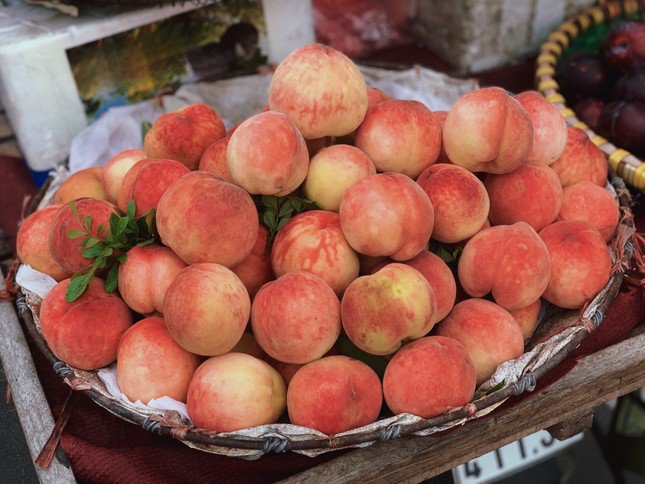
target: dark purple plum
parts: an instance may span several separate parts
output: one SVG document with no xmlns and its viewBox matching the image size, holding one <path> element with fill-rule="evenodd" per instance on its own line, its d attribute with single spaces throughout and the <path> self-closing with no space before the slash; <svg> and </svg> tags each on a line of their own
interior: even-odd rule
<svg viewBox="0 0 645 484">
<path fill-rule="evenodd" d="M 568 102 L 573 102 L 588 97 L 601 99 L 605 99 L 608 95 L 611 89 L 613 82 L 613 78 L 607 71 L 600 57 L 597 55 L 586 53 L 576 53 L 563 60 L 558 67 L 557 74 L 557 78 L 562 92 Z"/>
<path fill-rule="evenodd" d="M 619 147 L 632 151 L 638 155 L 645 151 L 645 103 L 624 101 L 615 101 L 606 105 L 602 112 L 599 120 L 601 133 L 605 135 Z"/>
<path fill-rule="evenodd" d="M 645 102 L 645 70 L 626 74 L 617 81 L 612 90 L 612 100 L 634 101 Z"/>
<path fill-rule="evenodd" d="M 616 70 L 622 72 L 626 72 L 636 70 L 645 67 L 645 20 L 630 20 L 621 23 L 608 32 L 601 44 L 600 51 L 607 65 Z"/>
<path fill-rule="evenodd" d="M 603 100 L 592 98 L 585 98 L 575 103 L 573 108 L 578 118 L 589 126 L 594 131 L 598 130 L 600 114 L 605 106 L 605 102 Z"/>
</svg>

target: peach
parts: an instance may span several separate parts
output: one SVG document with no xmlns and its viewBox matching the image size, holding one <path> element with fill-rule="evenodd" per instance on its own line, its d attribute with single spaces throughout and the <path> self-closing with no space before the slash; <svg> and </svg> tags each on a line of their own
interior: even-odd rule
<svg viewBox="0 0 645 484">
<path fill-rule="evenodd" d="M 188 414 L 196 427 L 216 430 L 218 432 L 229 432 L 246 428 L 275 423 L 286 408 L 286 387 L 281 375 L 267 363 L 244 353 L 231 353 L 213 357 L 202 363 L 195 373 L 189 387 L 187 401 Z"/>
<path fill-rule="evenodd" d="M 490 203 L 488 194 L 483 184 L 477 177 L 461 166 L 445 164 L 432 165 L 422 172 L 417 181 L 431 200 L 434 212 L 434 225 L 432 237 L 440 242 L 449 243 L 456 243 L 470 238 L 482 227 L 488 216 Z"/>
<path fill-rule="evenodd" d="M 538 231 L 553 222 L 559 213 L 562 202 L 562 188 L 557 174 L 547 165 L 537 162 L 531 162 L 523 164 L 512 172 L 500 175 L 491 174 L 487 178 L 485 184 L 490 200 L 490 206 L 489 219 L 493 225 L 509 225 L 522 221 L 528 223 L 534 230 Z"/>
<path fill-rule="evenodd" d="M 589 181 L 584 180 L 573 185 L 565 187 L 563 191 L 563 202 L 558 216 L 556 221 L 567 220 L 580 220 L 588 222 L 599 230 L 606 242 L 610 240 L 619 222 L 619 212 L 616 200 L 610 192 L 603 188 Z"/>
<path fill-rule="evenodd" d="M 390 96 L 384 92 L 376 88 L 372 87 L 367 87 L 368 103 L 368 109 L 384 101 L 393 100 Z"/>
<path fill-rule="evenodd" d="M 226 153 L 230 138 L 227 136 L 210 145 L 204 152 L 200 160 L 198 170 L 210 172 L 228 183 L 234 183 L 233 179 L 227 166 Z"/>
<path fill-rule="evenodd" d="M 585 180 L 589 181 L 599 186 L 603 187 L 606 185 L 608 168 L 604 155 L 601 150 L 592 143 L 584 131 L 578 128 L 568 127 L 568 136 L 566 146 L 560 157 L 554 162 L 550 166 L 557 174 L 563 187 L 569 186 Z"/>
<path fill-rule="evenodd" d="M 62 267 L 53 257 L 49 248 L 49 233 L 52 222 L 61 205 L 51 205 L 33 213 L 22 222 L 18 231 L 16 241 L 16 245 L 18 258 L 24 263 L 28 264 L 34 269 L 48 275 L 57 281 L 60 281 L 71 276 L 71 272 Z"/>
<path fill-rule="evenodd" d="M 196 169 L 205 150 L 216 141 L 226 136 L 226 129 L 221 119 L 215 110 L 204 104 L 191 104 L 175 112 L 163 114 L 157 119 L 148 132 L 144 140 L 144 149 L 148 158 L 159 159 L 171 159 L 182 163 L 191 170 Z"/>
<path fill-rule="evenodd" d="M 148 314 L 156 311 L 162 313 L 165 293 L 175 277 L 186 265 L 176 254 L 166 247 L 155 245 L 148 245 L 144 246 L 135 246 L 127 252 L 127 259 L 118 267 L 118 286 L 120 294 L 129 307 L 140 314 Z"/>
<path fill-rule="evenodd" d="M 102 171 L 102 167 L 94 167 L 77 171 L 69 176 L 61 185 L 54 197 L 54 204 L 64 204 L 79 198 L 92 198 L 102 200 L 108 200 L 108 196 L 104 189 L 101 181 Z"/>
<path fill-rule="evenodd" d="M 428 108 L 418 101 L 391 100 L 381 102 L 368 110 L 364 120 L 357 131 L 355 141 L 356 147 L 364 151 L 372 161 L 379 172 L 397 172 L 415 178 L 426 168 L 437 160 L 441 149 L 441 128 L 439 123 Z"/>
<path fill-rule="evenodd" d="M 119 213 L 117 208 L 109 202 L 90 198 L 81 198 L 73 202 L 76 208 L 78 216 L 73 213 L 71 202 L 62 206 L 52 220 L 49 233 L 49 250 L 54 260 L 68 272 L 73 273 L 83 269 L 91 265 L 91 260 L 83 257 L 81 245 L 83 237 L 75 238 L 70 238 L 67 233 L 71 230 L 85 231 L 84 222 L 87 216 L 91 217 L 90 232 L 92 236 L 100 238 L 104 237 L 106 228 L 99 236 L 98 229 L 101 224 L 109 228 L 110 215 Z"/>
<path fill-rule="evenodd" d="M 108 365 L 116 359 L 119 341 L 121 337 L 132 324 L 132 317 L 130 311 L 124 302 L 114 294 L 105 292 L 103 281 L 95 277 L 91 280 L 85 293 L 71 303 L 65 300 L 66 289 L 72 280 L 68 279 L 59 282 L 43 299 L 39 314 L 42 333 L 49 347 L 56 357 L 74 367 L 85 370 L 94 370 Z"/>
<path fill-rule="evenodd" d="M 140 321 L 126 331 L 121 338 L 118 346 L 117 361 L 117 379 L 120 390 L 133 402 L 140 401 L 146 405 L 152 399 L 166 396 L 185 403 L 190 381 L 200 362 L 199 357 L 185 350 L 174 341 L 169 334 L 164 320 L 160 317 L 150 317 Z"/>
<path fill-rule="evenodd" d="M 210 173 L 199 171 L 186 174 L 170 185 L 158 203 L 156 218 L 156 224 L 161 240 L 187 263 L 210 262 L 232 267 L 243 261 L 251 252 L 257 240 L 259 223 L 256 207 L 249 194 L 243 189 L 220 180 Z"/>
<path fill-rule="evenodd" d="M 261 287 L 268 282 L 274 279 L 274 275 L 271 263 L 271 256 L 267 249 L 268 230 L 264 225 L 260 224 L 256 242 L 250 254 L 241 262 L 231 269 L 240 279 L 243 283 L 252 299 Z"/>
<path fill-rule="evenodd" d="M 288 117 L 281 113 L 269 111 L 251 117 L 242 123 L 231 137 L 226 151 L 227 165 L 234 182 L 252 194 L 259 194 L 281 196 L 291 193 L 303 182 L 307 174 L 309 159 L 306 143 L 296 126 Z"/>
<path fill-rule="evenodd" d="M 376 174 L 376 168 L 367 155 L 357 148 L 348 145 L 340 144 L 323 149 L 311 159 L 307 176 L 303 187 L 305 196 L 309 199 L 314 201 L 324 210 L 338 212 L 342 196 L 349 187 L 358 181 L 368 176 Z"/>
<path fill-rule="evenodd" d="M 202 263 L 189 266 L 181 271 L 173 280 L 166 292 L 163 304 L 163 312 L 169 332 L 175 341 L 191 353 L 207 356 L 221 355 L 229 351 L 238 343 L 244 332 L 250 313 L 250 300 L 244 285 L 232 271 L 221 265 L 209 263 Z"/>
<path fill-rule="evenodd" d="M 363 362 L 344 356 L 330 356 L 307 364 L 297 371 L 288 387 L 287 398 L 287 406 L 291 424 L 312 428 L 328 435 L 332 435 L 373 423 L 378 417 L 382 403 L 381 383 L 375 372 Z"/>
<path fill-rule="evenodd" d="M 524 341 L 526 341 L 531 338 L 539 322 L 539 316 L 542 306 L 540 298 L 527 307 L 515 310 L 510 312 L 518 325 L 522 333 Z"/>
<path fill-rule="evenodd" d="M 244 353 L 252 356 L 259 359 L 264 360 L 267 358 L 266 352 L 263 350 L 257 342 L 253 334 L 245 331 L 242 335 L 241 339 L 238 342 L 232 349 L 231 352 L 236 353 Z"/>
<path fill-rule="evenodd" d="M 359 260 L 357 254 L 350 246 L 343 235 L 338 214 L 319 210 L 315 210 L 299 214 L 289 220 L 280 230 L 275 239 L 271 253 L 271 260 L 274 273 L 278 277 L 290 272 L 306 271 L 320 277 L 339 295 L 343 293 L 347 287 L 359 275 Z"/>
<path fill-rule="evenodd" d="M 369 353 L 379 355 L 390 355 L 401 347 L 402 342 L 420 338 L 428 333 L 437 321 L 437 300 L 432 286 L 420 272 L 409 266 L 393 262 L 372 275 L 360 277 L 350 284 L 343 297 L 341 305 L 341 312 L 343 327 L 350 340 L 359 348 Z"/>
<path fill-rule="evenodd" d="M 161 197 L 172 183 L 191 171 L 183 164 L 173 160 L 159 159 L 143 159 L 136 163 L 127 173 L 123 180 L 118 202 L 119 209 L 126 212 L 129 201 L 134 200 L 136 208 L 135 215 L 140 216 L 152 209 L 156 209 Z"/>
<path fill-rule="evenodd" d="M 290 272 L 263 286 L 257 294 L 252 304 L 251 319 L 254 336 L 261 347 L 271 357 L 283 362 L 300 364 L 310 362 L 323 356 L 334 344 L 340 332 L 341 327 L 340 314 L 340 303 L 331 288 L 318 276 L 305 272 Z"/>
<path fill-rule="evenodd" d="M 122 184 L 127 172 L 140 160 L 147 158 L 144 150 L 140 149 L 130 149 L 121 152 L 110 159 L 103 168 L 101 181 L 104 189 L 108 196 L 109 200 L 116 204 L 118 202 Z"/>
<path fill-rule="evenodd" d="M 526 222 L 519 222 L 512 225 L 503 225 L 481 230 L 466 243 L 458 264 L 458 276 L 462 287 L 471 297 L 482 297 L 491 292 L 497 304 L 510 311 L 526 307 L 541 296 L 548 284 L 551 271 L 551 264 L 547 248 L 536 232 Z"/>
<path fill-rule="evenodd" d="M 429 198 L 422 188 L 407 176 L 396 173 L 387 173 L 369 176 L 359 181 L 346 190 L 342 197 L 339 212 L 342 231 L 351 247 L 358 252 L 370 256 L 388 256 L 397 261 L 407 260 L 415 256 L 426 247 L 433 230 L 434 218 L 433 208 Z"/>
<path fill-rule="evenodd" d="M 507 311 L 493 302 L 481 299 L 468 299 L 457 304 L 446 318 L 438 326 L 437 335 L 452 338 L 460 342 L 467 350 L 474 364 L 478 385 L 487 380 L 494 372 L 498 365 L 508 360 L 517 358 L 523 354 L 524 342 L 522 331 L 512 315 Z"/>
<path fill-rule="evenodd" d="M 355 130 L 364 119 L 368 104 L 367 88 L 362 74 L 350 59 L 343 54 L 322 44 L 315 43 L 298 48 L 279 64 L 272 78 L 269 91 L 269 109 L 286 114 L 294 122 L 305 138 L 310 139 L 328 136 L 344 136 Z"/>
<path fill-rule="evenodd" d="M 472 400 L 474 395 L 476 379 L 475 368 L 468 352 L 459 341 L 441 336 L 429 336 L 410 343 L 405 346 L 393 356 L 386 368 L 383 380 L 383 392 L 387 404 L 394 414 L 409 413 L 424 418 L 431 418 L 463 406 Z"/>
<path fill-rule="evenodd" d="M 532 148 L 533 128 L 530 116 L 524 107 L 504 90 L 497 87 L 489 87 L 470 92 L 462 96 L 454 103 L 447 116 L 444 124 L 443 139 L 444 147 L 448 157 L 453 163 L 474 172 L 483 172 L 501 174 L 511 172 L 525 162 Z"/>
<path fill-rule="evenodd" d="M 557 222 L 543 229 L 539 235 L 543 240 L 549 252 L 551 260 L 551 270 L 549 283 L 543 295 L 544 299 L 557 306 L 569 309 L 576 309 L 581 307 L 598 293 L 608 283 L 611 272 L 611 263 L 609 251 L 601 234 L 596 228 L 587 222 L 575 220 Z"/>
<path fill-rule="evenodd" d="M 521 103 L 528 113 L 531 119 L 533 126 L 533 139 L 532 148 L 527 158 L 527 162 L 542 163 L 549 165 L 559 158 L 563 151 L 567 141 L 567 126 L 563 117 L 555 106 L 547 101 L 542 95 L 535 91 L 525 91 L 515 96 L 515 99 Z"/>
<path fill-rule="evenodd" d="M 438 122 L 443 132 L 445 121 L 449 111 L 433 111 L 433 114 Z M 436 163 L 451 163 L 445 151 L 443 144 L 443 138 L 442 141 L 442 145 L 439 156 Z"/>
</svg>

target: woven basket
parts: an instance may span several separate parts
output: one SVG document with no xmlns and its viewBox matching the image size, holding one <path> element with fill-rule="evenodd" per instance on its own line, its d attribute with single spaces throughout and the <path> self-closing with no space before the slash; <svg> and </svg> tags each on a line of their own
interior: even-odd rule
<svg viewBox="0 0 645 484">
<path fill-rule="evenodd" d="M 536 64 L 535 82 L 538 90 L 547 100 L 558 108 L 569 126 L 573 126 L 584 130 L 592 142 L 603 151 L 608 158 L 611 168 L 629 184 L 645 192 L 645 163 L 629 152 L 616 146 L 592 130 L 583 122 L 578 119 L 573 110 L 568 107 L 565 99 L 559 90 L 559 86 L 554 77 L 558 63 L 571 41 L 583 33 L 600 24 L 641 12 L 642 8 L 638 0 L 604 1 L 598 6 L 591 7 L 565 21 L 553 32 L 549 35 L 547 41 L 542 44 Z"/>
</svg>

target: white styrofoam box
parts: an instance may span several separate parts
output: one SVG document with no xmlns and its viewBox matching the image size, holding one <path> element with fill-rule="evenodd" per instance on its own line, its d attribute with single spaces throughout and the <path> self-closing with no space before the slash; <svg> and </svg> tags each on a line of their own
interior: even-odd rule
<svg viewBox="0 0 645 484">
<path fill-rule="evenodd" d="M 119 6 L 99 8 L 85 12 L 81 17 L 74 18 L 53 10 L 13 1 L 8 6 L 0 7 L 0 100 L 6 111 L 21 149 L 30 168 L 35 171 L 46 171 L 67 158 L 72 139 L 88 124 L 66 54 L 68 49 L 120 33 L 202 7 L 214 2 L 182 2 L 139 8 Z M 311 0 L 262 0 L 265 16 L 267 35 L 260 38 L 261 49 L 267 53 L 270 62 L 278 62 L 295 48 L 313 41 L 314 36 Z"/>
</svg>

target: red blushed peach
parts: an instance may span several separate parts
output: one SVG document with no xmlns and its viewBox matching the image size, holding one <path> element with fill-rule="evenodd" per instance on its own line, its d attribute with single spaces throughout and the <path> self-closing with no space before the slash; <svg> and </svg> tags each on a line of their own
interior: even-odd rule
<svg viewBox="0 0 645 484">
<path fill-rule="evenodd" d="M 321 277 L 338 295 L 342 294 L 347 287 L 359 275 L 359 260 L 355 251 L 350 247 L 342 233 L 338 214 L 319 210 L 299 214 L 288 221 L 281 229 L 276 236 L 271 253 L 271 260 L 274 273 L 278 277 L 290 272 L 306 271 Z"/>
<path fill-rule="evenodd" d="M 456 165 L 442 164 L 436 164 L 423 171 L 417 181 L 431 200 L 434 212 L 434 224 L 432 237 L 440 242 L 455 243 L 468 239 L 480 229 L 487 219 L 490 205 L 488 194 L 482 182 L 474 175 L 466 169 Z"/>
<path fill-rule="evenodd" d="M 331 288 L 319 277 L 306 272 L 292 272 L 264 285 L 256 295 L 252 305 L 251 316 L 253 332 L 258 343 L 268 355 L 282 362 L 302 364 L 320 358 L 332 347 L 340 333 L 341 326 L 340 317 L 340 303 Z"/>
<path fill-rule="evenodd" d="M 189 387 L 187 401 L 188 414 L 196 427 L 216 430 L 218 432 L 228 432 L 268 424 L 275 423 L 286 408 L 286 388 L 281 376 L 270 365 L 263 361 L 243 353 L 231 353 L 211 358 L 201 364 L 195 373 Z"/>
<path fill-rule="evenodd" d="M 339 212 L 342 231 L 350 245 L 358 252 L 370 256 L 388 256 L 397 261 L 404 261 L 413 257 L 426 247 L 433 230 L 434 218 L 433 208 L 429 198 L 422 188 L 407 176 L 396 173 L 387 173 L 369 176 L 359 181 L 346 190 L 341 200 Z"/>
<path fill-rule="evenodd" d="M 599 230 L 605 241 L 609 241 L 613 234 L 619 221 L 619 213 L 617 203 L 615 199 L 611 193 L 605 189 L 589 181 L 582 181 L 572 185 L 565 187 L 563 191 L 563 202 L 558 216 L 556 221 L 579 220 L 588 222 Z"/>
<path fill-rule="evenodd" d="M 367 91 L 368 95 L 368 109 L 384 101 L 393 99 L 390 96 L 376 88 L 368 87 Z M 353 145 L 355 141 L 356 131 L 354 131 L 344 136 L 336 138 L 337 143 Z"/>
<path fill-rule="evenodd" d="M 71 272 L 63 268 L 53 257 L 49 248 L 49 233 L 52 222 L 61 205 L 51 205 L 33 213 L 22 222 L 17 234 L 16 245 L 18 258 L 24 263 L 28 264 L 34 269 L 48 275 L 57 281 L 60 281 L 71 276 Z"/>
<path fill-rule="evenodd" d="M 60 207 L 52 221 L 49 233 L 49 250 L 54 260 L 68 272 L 74 273 L 91 265 L 91 260 L 83 257 L 81 245 L 83 238 L 71 238 L 67 235 L 70 230 L 85 231 L 84 222 L 86 217 L 91 216 L 90 233 L 93 237 L 102 238 L 105 234 L 105 230 L 100 237 L 97 230 L 102 223 L 105 227 L 109 227 L 109 219 L 112 214 L 118 214 L 117 208 L 108 201 L 87 198 L 83 198 L 74 201 L 78 217 L 74 213 L 71 206 L 71 202 Z"/>
<path fill-rule="evenodd" d="M 533 126 L 533 139 L 532 148 L 527 158 L 527 162 L 543 163 L 548 165 L 554 162 L 562 153 L 567 141 L 567 127 L 563 117 L 555 106 L 547 101 L 542 95 L 535 91 L 525 91 L 515 96 L 515 99 L 521 103 L 527 111 L 531 119 Z"/>
<path fill-rule="evenodd" d="M 528 306 L 541 296 L 548 284 L 551 271 L 550 257 L 547 248 L 536 232 L 525 221 L 510 225 L 505 225 L 493 227 L 480 231 L 467 242 L 459 260 L 458 273 L 462 288 L 472 297 L 482 297 L 491 292 L 497 304 L 508 310 L 515 310 Z"/>
<path fill-rule="evenodd" d="M 489 87 L 470 92 L 460 97 L 452 107 L 447 116 L 444 124 L 443 139 L 444 147 L 449 159 L 455 164 L 474 172 L 483 172 L 501 174 L 511 172 L 525 162 L 532 148 L 533 128 L 530 116 L 524 107 L 504 90 L 497 87 Z"/>
<path fill-rule="evenodd" d="M 338 213 L 342 196 L 349 187 L 358 181 L 368 176 L 376 174 L 376 168 L 367 155 L 357 148 L 347 145 L 340 144 L 323 149 L 311 159 L 307 176 L 304 183 L 304 193 L 307 198 L 316 202 L 322 209 Z"/>
<path fill-rule="evenodd" d="M 297 371 L 288 387 L 287 400 L 290 423 L 314 429 L 329 435 L 335 434 L 373 423 L 378 417 L 382 403 L 381 383 L 375 372 L 364 363 L 345 356 L 330 356 L 307 364 Z"/>
<path fill-rule="evenodd" d="M 43 335 L 49 347 L 57 358 L 74 367 L 85 370 L 94 370 L 108 365 L 116 359 L 119 340 L 132 323 L 132 317 L 130 311 L 124 302 L 114 294 L 105 292 L 103 281 L 95 277 L 91 281 L 85 293 L 69 304 L 64 298 L 70 279 L 63 280 L 54 287 L 43 300 L 40 310 L 40 324 Z"/>
<path fill-rule="evenodd" d="M 551 258 L 551 271 L 549 283 L 543 295 L 544 299 L 559 307 L 570 309 L 576 309 L 581 307 L 598 293 L 607 283 L 610 277 L 611 269 L 611 263 L 609 251 L 600 232 L 588 222 L 573 220 L 556 222 L 540 231 L 540 236 L 546 245 Z"/>
<path fill-rule="evenodd" d="M 433 111 L 433 114 L 438 122 L 443 132 L 445 121 L 449 111 Z M 442 140 L 442 145 L 438 159 L 437 158 L 437 163 L 446 163 L 450 164 L 451 162 L 446 154 L 445 149 L 443 145 L 443 138 Z"/>
<path fill-rule="evenodd" d="M 117 379 L 120 390 L 133 402 L 139 400 L 146 405 L 152 399 L 166 396 L 185 403 L 190 380 L 200 363 L 199 357 L 185 350 L 174 341 L 168 332 L 165 322 L 162 317 L 149 317 L 138 322 L 124 333 L 118 345 L 117 364 Z"/>
<path fill-rule="evenodd" d="M 101 181 L 102 171 L 102 167 L 95 167 L 81 170 L 70 175 L 61 185 L 54 197 L 54 203 L 59 204 L 64 204 L 79 198 L 92 198 L 100 200 L 108 200 L 108 196 L 104 189 Z"/>
<path fill-rule="evenodd" d="M 379 172 L 397 172 L 415 178 L 426 168 L 437 160 L 441 149 L 441 128 L 439 123 L 428 108 L 418 101 L 391 100 L 381 102 L 368 110 L 364 120 L 357 131 L 355 142 L 356 147 L 364 151 L 372 161 Z"/>
<path fill-rule="evenodd" d="M 578 128 L 568 127 L 568 139 L 564 150 L 559 158 L 554 162 L 550 166 L 557 174 L 563 187 L 575 184 L 586 180 L 602 187 L 606 186 L 608 169 L 604 154 L 601 150 L 592 143 L 584 131 Z"/>
<path fill-rule="evenodd" d="M 527 307 L 512 311 L 509 312 L 513 317 L 520 328 L 524 341 L 526 341 L 531 338 L 539 321 L 539 316 L 541 309 L 541 299 L 539 299 Z"/>
<path fill-rule="evenodd" d="M 256 242 L 249 256 L 240 263 L 231 269 L 240 279 L 243 283 L 252 299 L 261 287 L 268 282 L 274 279 L 274 275 L 271 263 L 271 256 L 267 249 L 268 230 L 264 225 L 260 225 Z"/>
<path fill-rule="evenodd" d="M 157 311 L 163 313 L 163 302 L 166 291 L 176 275 L 187 266 L 176 254 L 166 247 L 154 245 L 147 245 L 142 247 L 136 246 L 128 251 L 126 261 L 119 266 L 118 273 L 118 285 L 120 294 L 131 309 L 141 314 L 148 314 Z"/>
<path fill-rule="evenodd" d="M 169 247 L 187 263 L 210 262 L 232 267 L 243 261 L 251 252 L 257 240 L 259 224 L 258 215 L 254 202 L 246 191 L 238 187 L 220 180 L 210 173 L 199 171 L 186 174 L 170 185 L 159 201 L 156 217 L 156 225 L 163 243 Z"/>
<path fill-rule="evenodd" d="M 251 117 L 242 123 L 231 137 L 226 151 L 227 165 L 234 182 L 252 194 L 283 196 L 293 192 L 304 180 L 307 174 L 309 159 L 306 142 L 294 124 L 285 114 L 269 111 Z"/>
<path fill-rule="evenodd" d="M 241 338 L 237 344 L 232 348 L 231 352 L 236 353 L 244 353 L 252 356 L 259 359 L 264 360 L 267 358 L 267 353 L 260 347 L 252 333 L 244 332 Z"/>
<path fill-rule="evenodd" d="M 441 336 L 429 336 L 406 345 L 392 357 L 386 368 L 383 380 L 383 392 L 387 404 L 394 414 L 409 413 L 424 418 L 431 418 L 463 406 L 473 399 L 476 380 L 475 368 L 468 352 L 459 341 Z"/>
<path fill-rule="evenodd" d="M 328 136 L 344 136 L 355 130 L 363 120 L 367 111 L 368 99 L 367 88 L 362 74 L 350 59 L 340 52 L 321 44 L 314 43 L 297 49 L 279 64 L 272 78 L 269 93 L 269 106 L 272 111 L 277 111 L 285 114 L 294 122 L 305 138 L 310 139 Z"/>
<path fill-rule="evenodd" d="M 229 269 L 217 264 L 202 263 L 190 266 L 182 270 L 174 279 L 168 288 L 164 297 L 163 312 L 169 332 L 175 341 L 187 350 L 193 353 L 206 356 L 221 355 L 231 350 L 239 341 L 245 329 L 250 313 L 250 299 L 244 286 L 237 276 Z"/>
<path fill-rule="evenodd" d="M 393 263 L 387 265 L 373 275 L 360 277 L 350 284 L 343 297 L 341 307 L 343 327 L 347 335 L 356 346 L 369 353 L 379 355 L 389 355 L 399 349 L 403 341 L 417 339 L 427 334 L 437 321 L 437 301 L 433 288 L 421 273 L 412 267 L 402 264 Z"/>
<path fill-rule="evenodd" d="M 201 156 L 208 147 L 226 135 L 226 130 L 224 124 L 215 110 L 204 104 L 192 104 L 174 112 L 161 115 L 155 122 L 146 135 L 144 142 L 144 149 L 148 158 L 159 159 L 171 159 L 181 162 L 191 170 L 195 170 L 198 166 Z"/>
<path fill-rule="evenodd" d="M 118 204 L 120 210 L 126 212 L 129 201 L 134 200 L 136 207 L 135 216 L 140 216 L 152 209 L 156 209 L 161 197 L 173 182 L 190 172 L 183 164 L 173 160 L 163 160 L 143 159 L 136 163 L 128 172 L 124 178 Z"/>
<path fill-rule="evenodd" d="M 226 151 L 231 137 L 226 137 L 219 140 L 207 148 L 200 159 L 199 170 L 209 172 L 229 183 L 234 183 L 227 165 L 226 156 Z"/>
<path fill-rule="evenodd" d="M 501 307 L 489 301 L 481 299 L 468 299 L 457 304 L 446 318 L 438 325 L 437 334 L 448 338 L 452 338 L 460 342 L 466 349 L 470 355 L 475 367 L 478 385 L 489 379 L 499 364 L 508 360 L 517 358 L 523 354 L 524 346 L 524 339 L 519 326 L 511 314 Z"/>
<path fill-rule="evenodd" d="M 109 200 L 116 204 L 118 202 L 123 180 L 130 169 L 140 160 L 147 158 L 144 150 L 140 149 L 129 149 L 121 152 L 111 158 L 103 168 L 102 175 L 102 184 L 104 189 L 108 196 Z"/>
<path fill-rule="evenodd" d="M 488 175 L 485 184 L 490 200 L 490 211 L 488 217 L 493 225 L 508 225 L 522 221 L 527 223 L 534 229 L 538 231 L 553 222 L 559 213 L 562 202 L 562 188 L 557 174 L 548 166 L 542 163 L 524 163 L 514 171 L 503 175 Z"/>
</svg>

